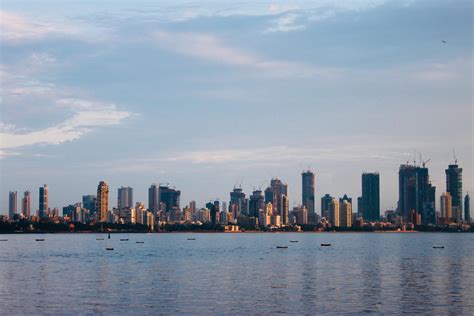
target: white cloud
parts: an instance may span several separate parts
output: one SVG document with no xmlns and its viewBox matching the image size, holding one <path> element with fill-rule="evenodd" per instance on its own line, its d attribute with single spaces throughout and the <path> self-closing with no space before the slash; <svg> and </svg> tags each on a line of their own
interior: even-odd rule
<svg viewBox="0 0 474 316">
<path fill-rule="evenodd" d="M 4 154 L 4 149 L 8 149 L 41 144 L 51 144 L 56 145 L 77 139 L 96 128 L 107 126 L 117 125 L 123 120 L 132 114 L 129 112 L 118 110 L 114 104 L 107 104 L 84 100 L 74 99 L 64 99 L 58 101 L 61 105 L 69 107 L 73 110 L 73 116 L 63 122 L 50 127 L 34 131 L 19 131 L 15 129 L 10 125 L 2 124 L 3 129 L 0 132 L 0 148 Z"/>
<path fill-rule="evenodd" d="M 159 46 L 163 49 L 177 53 L 212 62 L 225 65 L 244 68 L 251 69 L 263 74 L 278 77 L 312 77 L 320 75 L 329 76 L 339 73 L 336 69 L 319 68 L 302 63 L 269 59 L 235 48 L 225 45 L 220 39 L 213 35 L 196 33 L 178 33 L 174 32 L 156 31 L 155 37 Z"/>
<path fill-rule="evenodd" d="M 291 31 L 302 30 L 306 28 L 306 26 L 303 22 L 299 21 L 300 16 L 297 14 L 293 13 L 289 13 L 281 16 L 271 22 L 275 25 L 268 28 L 267 29 L 264 33 L 281 32 L 287 32 Z"/>
</svg>

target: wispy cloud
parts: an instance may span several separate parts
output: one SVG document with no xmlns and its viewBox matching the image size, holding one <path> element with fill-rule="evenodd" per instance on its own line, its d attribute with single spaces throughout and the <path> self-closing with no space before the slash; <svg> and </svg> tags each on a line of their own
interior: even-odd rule
<svg viewBox="0 0 474 316">
<path fill-rule="evenodd" d="M 118 110 L 115 104 L 100 103 L 88 100 L 74 99 L 64 99 L 58 100 L 58 104 L 74 111 L 71 117 L 60 123 L 47 128 L 31 131 L 17 130 L 13 125 L 3 125 L 0 131 L 0 148 L 5 156 L 5 149 L 19 148 L 26 146 L 42 144 L 51 144 L 56 145 L 77 139 L 96 128 L 107 126 L 117 125 L 123 120 L 131 115 L 130 112 Z"/>
<path fill-rule="evenodd" d="M 287 32 L 291 31 L 302 30 L 306 28 L 306 24 L 299 20 L 300 16 L 297 14 L 293 13 L 289 13 L 281 16 L 277 18 L 272 21 L 272 26 L 266 29 L 264 33 L 283 32 Z"/>
<path fill-rule="evenodd" d="M 222 40 L 215 36 L 210 34 L 192 33 L 183 33 L 160 31 L 154 33 L 156 39 L 156 43 L 163 49 L 187 56 L 215 63 L 247 69 L 254 70 L 267 75 L 278 77 L 303 77 L 326 76 L 331 76 L 338 73 L 337 69 L 320 68 L 302 63 L 278 60 L 267 58 L 224 44 Z"/>
</svg>

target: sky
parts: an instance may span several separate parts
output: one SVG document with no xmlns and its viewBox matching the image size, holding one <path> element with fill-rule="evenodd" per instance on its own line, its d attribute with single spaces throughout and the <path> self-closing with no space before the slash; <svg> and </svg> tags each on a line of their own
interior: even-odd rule
<svg viewBox="0 0 474 316">
<path fill-rule="evenodd" d="M 464 193 L 473 191 L 473 2 L 466 0 L 396 0 L 253 1 L 43 1 L 3 0 L 0 6 L 1 54 L 0 173 L 0 214 L 8 214 L 8 191 L 32 191 L 32 210 L 38 209 L 38 186 L 48 183 L 51 207 L 61 207 L 81 201 L 82 195 L 95 194 L 98 182 L 105 179 L 110 185 L 110 204 L 115 207 L 118 186 L 133 186 L 135 201 L 147 202 L 147 188 L 153 183 L 168 184 L 181 190 L 181 207 L 195 199 L 200 207 L 210 200 L 229 201 L 229 191 L 240 184 L 248 195 L 255 188 L 265 188 L 272 178 L 280 178 L 289 185 L 290 207 L 301 203 L 301 172 L 310 167 L 316 174 L 316 211 L 320 211 L 319 198 L 327 193 L 339 197 L 346 193 L 353 198 L 361 195 L 361 173 L 379 171 L 381 184 L 381 211 L 395 208 L 398 200 L 398 167 L 408 161 L 426 161 L 438 196 L 446 190 L 444 171 L 453 160 L 453 149 L 463 170 Z"/>
</svg>

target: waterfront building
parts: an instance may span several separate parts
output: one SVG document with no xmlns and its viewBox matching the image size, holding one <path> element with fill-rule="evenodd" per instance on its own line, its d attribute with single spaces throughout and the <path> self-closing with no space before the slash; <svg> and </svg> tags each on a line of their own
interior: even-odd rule
<svg viewBox="0 0 474 316">
<path fill-rule="evenodd" d="M 330 203 L 329 206 L 329 220 L 332 226 L 335 227 L 339 227 L 340 225 L 340 206 L 339 201 L 336 200 L 338 199 L 333 198 Z"/>
<path fill-rule="evenodd" d="M 296 213 L 296 224 L 301 225 L 309 224 L 308 223 L 308 211 L 305 205 L 303 205 L 299 207 Z"/>
<path fill-rule="evenodd" d="M 372 173 L 362 173 L 362 195 L 361 206 L 363 214 L 363 218 L 367 221 L 378 221 L 380 218 L 380 183 L 379 174 L 376 172 Z"/>
<path fill-rule="evenodd" d="M 429 168 L 405 164 L 407 165 L 401 165 L 399 171 L 399 193 L 398 210 L 405 220 L 410 219 L 410 212 L 414 211 L 421 216 L 421 220 L 423 224 L 433 224 L 436 222 L 435 195 L 435 187 L 430 184 L 428 170 Z"/>
<path fill-rule="evenodd" d="M 191 208 L 188 206 L 186 206 L 183 210 L 183 217 L 184 221 L 188 223 L 192 221 L 192 215 Z"/>
<path fill-rule="evenodd" d="M 160 209 L 160 197 L 159 186 L 155 184 L 152 184 L 148 190 L 148 210 L 152 211 L 155 215 Z"/>
<path fill-rule="evenodd" d="M 328 221 L 330 217 L 330 204 L 334 198 L 329 194 L 325 194 L 321 199 L 321 217 L 326 218 Z"/>
<path fill-rule="evenodd" d="M 196 209 L 197 211 L 196 207 L 196 203 L 195 201 L 191 201 L 189 204 L 189 206 L 191 213 L 192 218 L 193 218 L 195 217 Z M 225 208 L 222 209 L 226 210 Z"/>
<path fill-rule="evenodd" d="M 458 223 L 460 223 L 462 216 L 463 207 L 462 186 L 462 173 L 463 169 L 458 166 L 456 162 L 448 166 L 448 169 L 445 170 L 446 176 L 446 191 L 449 192 L 452 198 L 452 202 L 453 220 Z"/>
<path fill-rule="evenodd" d="M 196 212 L 196 220 L 201 222 L 204 223 L 209 223 L 210 221 L 210 210 L 206 208 L 202 208 Z"/>
<path fill-rule="evenodd" d="M 279 179 L 276 178 L 271 180 L 270 185 L 265 191 L 265 203 L 271 202 L 273 206 L 273 213 L 276 215 L 280 215 L 282 224 L 288 224 L 289 209 L 288 194 L 288 188 L 287 184 L 285 184 Z"/>
<path fill-rule="evenodd" d="M 363 201 L 362 196 L 361 196 L 357 198 L 357 211 L 358 217 L 363 217 Z"/>
<path fill-rule="evenodd" d="M 10 191 L 9 194 L 9 219 L 12 221 L 17 213 L 18 207 L 17 191 Z"/>
<path fill-rule="evenodd" d="M 443 224 L 447 224 L 451 222 L 452 220 L 453 215 L 452 208 L 452 197 L 450 193 L 448 192 L 443 192 L 440 198 L 440 219 L 441 217 L 440 223 Z"/>
<path fill-rule="evenodd" d="M 165 186 L 160 185 L 159 188 L 159 196 L 160 206 L 165 208 L 161 208 L 161 210 L 168 212 L 176 208 L 180 209 L 180 196 L 181 192 L 179 190 Z"/>
<path fill-rule="evenodd" d="M 39 210 L 38 214 L 39 218 L 43 218 L 46 217 L 48 210 L 49 192 L 48 187 L 45 183 L 45 185 L 39 188 Z"/>
<path fill-rule="evenodd" d="M 343 200 L 341 204 L 340 205 L 340 226 L 348 228 L 352 227 L 352 204 L 347 200 Z"/>
<path fill-rule="evenodd" d="M 123 187 L 118 188 L 117 203 L 117 208 L 121 209 L 122 208 L 132 208 L 133 206 L 133 188 L 131 187 L 125 187 L 121 186 Z"/>
<path fill-rule="evenodd" d="M 247 215 L 248 213 L 248 200 L 246 199 L 245 192 L 244 194 L 242 188 L 234 188 L 230 193 L 229 211 L 233 214 L 233 218 L 236 219 L 242 214 Z"/>
<path fill-rule="evenodd" d="M 306 207 L 308 213 L 310 214 L 314 214 L 315 212 L 315 175 L 312 171 L 308 170 L 302 173 L 302 205 Z"/>
<path fill-rule="evenodd" d="M 145 203 L 138 202 L 137 201 L 135 205 L 136 215 L 136 223 L 144 225 L 146 222 L 146 208 L 144 204 Z"/>
<path fill-rule="evenodd" d="M 28 218 L 31 216 L 31 192 L 29 191 L 25 191 L 23 196 L 21 206 L 22 204 L 21 212 L 23 216 L 23 217 Z"/>
<path fill-rule="evenodd" d="M 251 195 L 249 199 L 249 216 L 256 217 L 260 216 L 259 215 L 259 211 L 264 209 L 265 208 L 265 204 L 264 197 L 261 190 L 254 190 Z"/>
<path fill-rule="evenodd" d="M 464 219 L 467 223 L 471 223 L 470 205 L 470 197 L 467 193 L 464 199 L 464 210 L 465 214 L 464 215 Z"/>
<path fill-rule="evenodd" d="M 154 231 L 154 227 L 155 219 L 153 212 L 146 212 L 146 216 L 147 220 L 146 219 L 146 224 L 148 227 L 150 231 Z"/>
<path fill-rule="evenodd" d="M 82 204 L 85 209 L 89 210 L 90 217 L 91 216 L 95 214 L 95 213 L 97 201 L 96 195 L 85 195 L 83 196 L 82 197 Z"/>
<path fill-rule="evenodd" d="M 97 189 L 97 194 L 96 207 L 97 217 L 98 221 L 103 222 L 108 222 L 107 217 L 107 213 L 109 209 L 109 188 L 108 184 L 104 181 L 100 181 L 98 186 Z"/>
</svg>

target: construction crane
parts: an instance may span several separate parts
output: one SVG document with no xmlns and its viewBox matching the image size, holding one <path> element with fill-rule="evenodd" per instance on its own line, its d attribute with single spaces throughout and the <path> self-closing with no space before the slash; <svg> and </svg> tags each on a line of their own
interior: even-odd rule
<svg viewBox="0 0 474 316">
<path fill-rule="evenodd" d="M 454 160 L 454 164 L 457 165 L 457 161 L 458 161 L 456 156 L 454 148 L 452 148 L 452 151 Z"/>
</svg>

